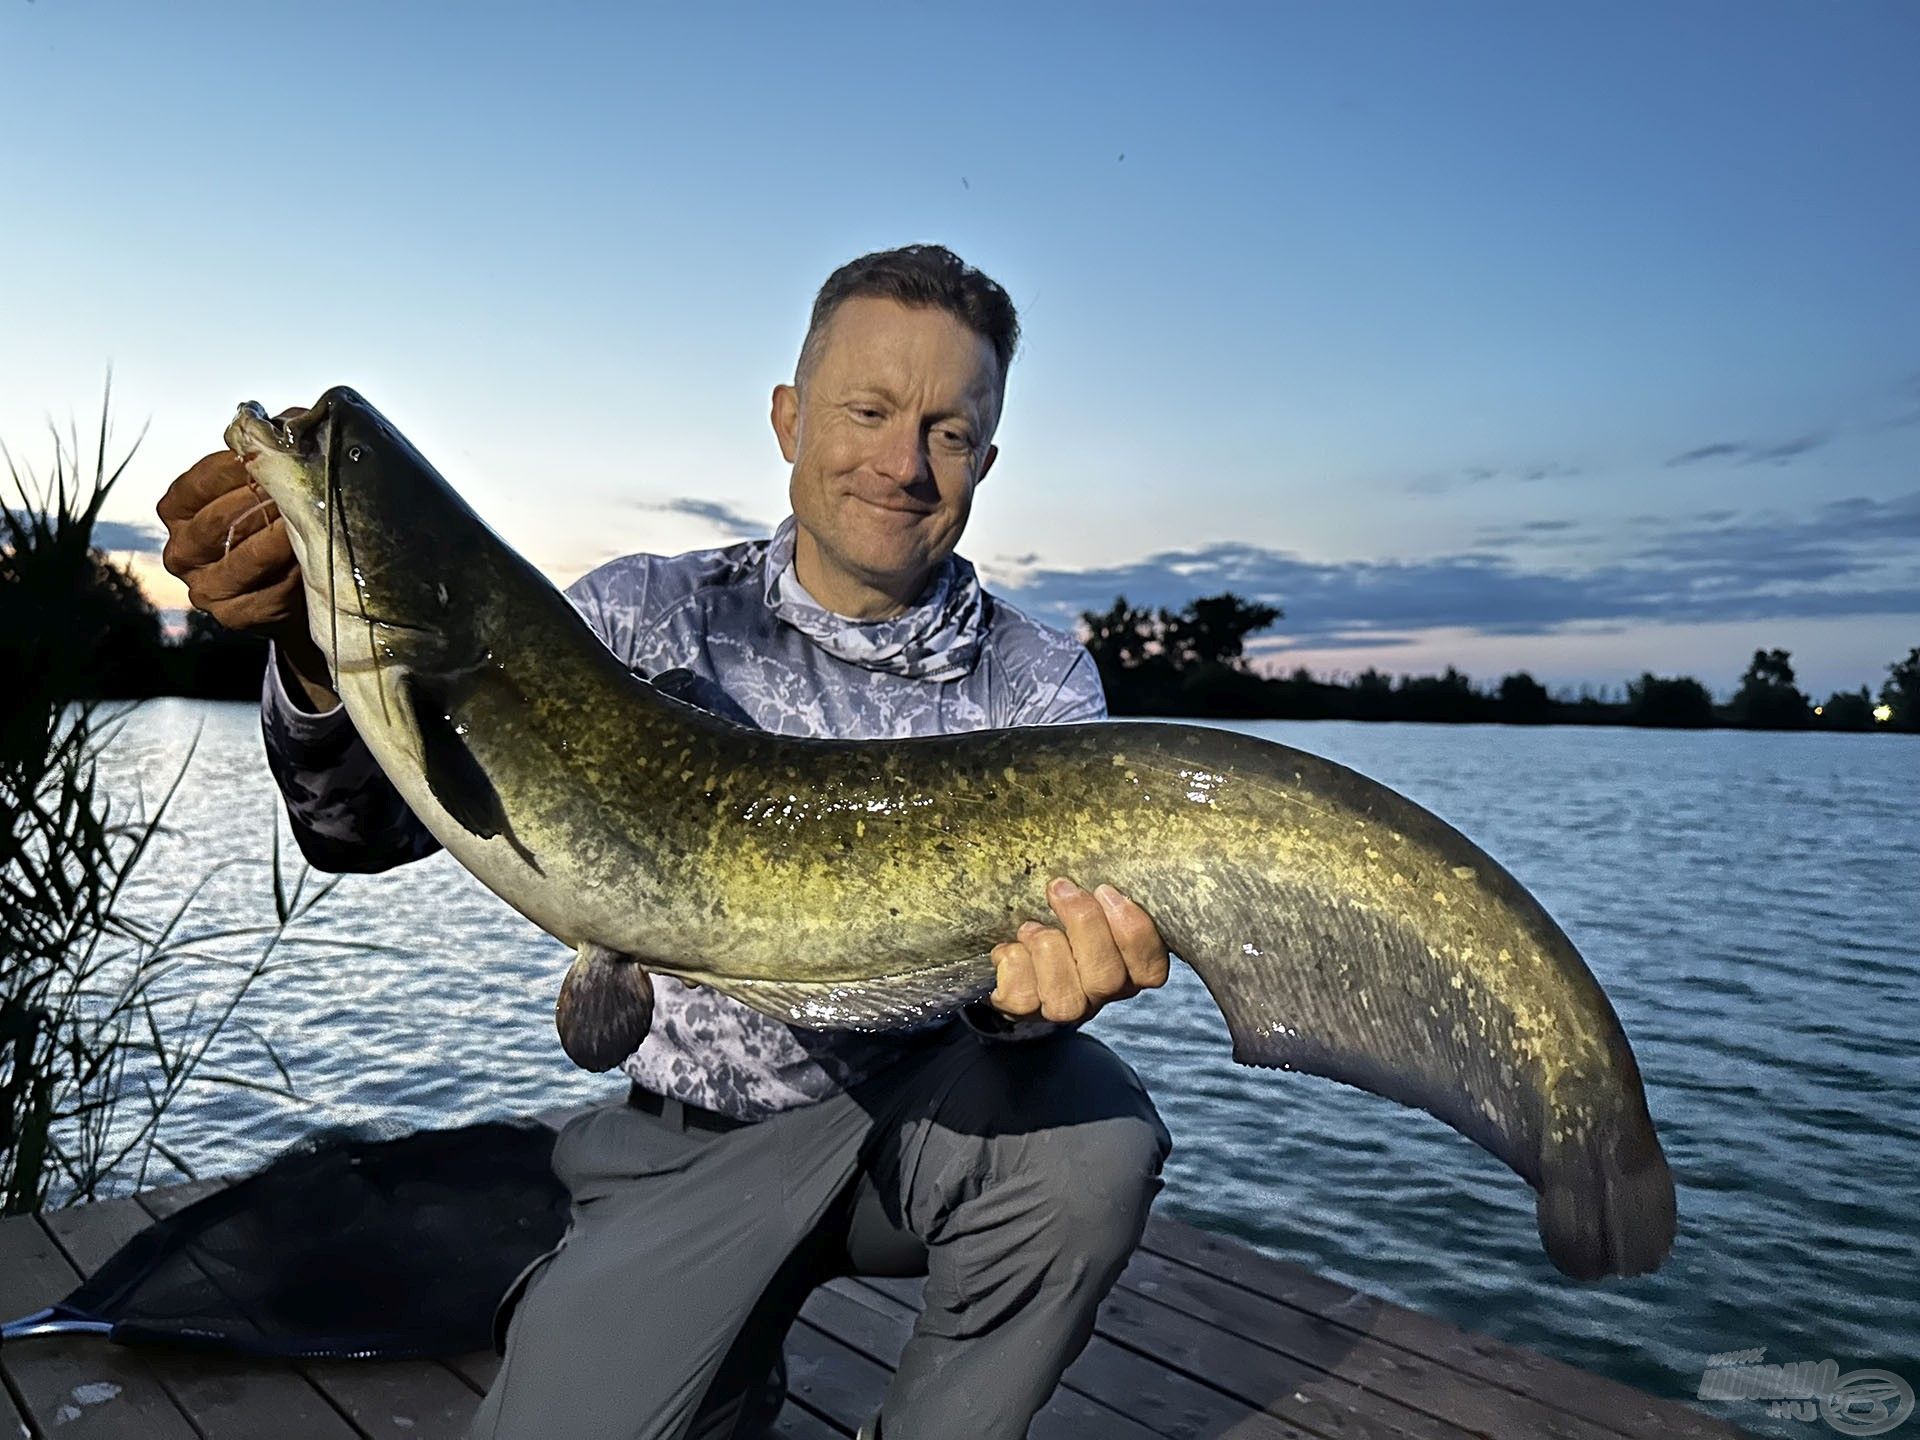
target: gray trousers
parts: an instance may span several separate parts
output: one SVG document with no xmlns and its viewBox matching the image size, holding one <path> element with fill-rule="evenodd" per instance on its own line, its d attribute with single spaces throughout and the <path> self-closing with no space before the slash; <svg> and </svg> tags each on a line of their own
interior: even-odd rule
<svg viewBox="0 0 1920 1440">
<path fill-rule="evenodd" d="M 1099 1041 L 1075 1031 L 1023 1043 L 988 1043 L 958 1024 L 857 1090 L 721 1134 L 617 1102 L 577 1116 L 559 1134 L 553 1166 L 574 1197 L 573 1220 L 559 1249 L 534 1266 L 503 1302 L 504 1362 L 472 1425 L 473 1440 L 670 1440 L 729 1435 L 748 1390 L 764 1382 L 799 1306 L 820 1280 L 851 1273 L 927 1274 L 925 1303 L 883 1403 L 881 1432 L 891 1440 L 1015 1440 L 1091 1336 L 1096 1310 L 1138 1242 L 1171 1140 L 1136 1075 Z"/>
</svg>

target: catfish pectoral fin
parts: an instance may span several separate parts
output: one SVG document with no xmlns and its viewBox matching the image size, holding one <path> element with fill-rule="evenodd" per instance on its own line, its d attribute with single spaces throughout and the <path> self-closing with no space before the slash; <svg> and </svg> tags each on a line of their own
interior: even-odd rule
<svg viewBox="0 0 1920 1440">
<path fill-rule="evenodd" d="M 613 1069 L 639 1048 L 650 1029 L 654 1003 L 652 984 L 644 967 L 634 958 L 592 942 L 584 942 L 563 981 L 556 1005 L 555 1024 L 566 1054 L 578 1067 L 595 1072 Z"/>
</svg>

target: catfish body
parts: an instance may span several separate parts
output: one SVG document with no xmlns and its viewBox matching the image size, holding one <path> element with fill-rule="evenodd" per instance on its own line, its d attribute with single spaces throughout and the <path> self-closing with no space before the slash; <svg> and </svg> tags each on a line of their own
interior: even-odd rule
<svg viewBox="0 0 1920 1440">
<path fill-rule="evenodd" d="M 390 424 L 351 391 L 333 390 L 302 420 L 280 426 L 244 406 L 228 437 L 286 516 L 306 578 L 312 624 L 357 730 L 415 813 L 457 859 L 518 911 L 579 951 L 556 1015 L 567 1052 L 594 1069 L 615 1065 L 643 1039 L 652 1009 L 648 970 L 711 986 L 764 1012 L 806 1027 L 886 1028 L 950 1010 L 992 989 L 991 949 L 1027 920 L 1050 917 L 1044 886 L 1054 874 L 1113 884 L 1152 914 L 1171 949 L 1199 973 L 1221 1009 L 1239 1062 L 1322 1074 L 1426 1110 L 1489 1149 L 1536 1188 L 1542 1241 L 1556 1265 L 1579 1278 L 1652 1270 L 1671 1247 L 1674 1195 L 1632 1053 L 1607 999 L 1561 928 L 1502 867 L 1437 817 L 1354 771 L 1288 747 L 1219 729 L 1166 723 L 1059 726 L 864 743 L 784 737 L 738 726 L 681 702 L 627 671 L 550 584 L 488 529 Z"/>
</svg>

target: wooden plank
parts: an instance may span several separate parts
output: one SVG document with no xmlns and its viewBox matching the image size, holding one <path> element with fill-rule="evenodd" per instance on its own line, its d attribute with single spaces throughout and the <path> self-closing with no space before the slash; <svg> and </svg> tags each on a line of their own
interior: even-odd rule
<svg viewBox="0 0 1920 1440">
<path fill-rule="evenodd" d="M 147 1348 L 155 1375 L 205 1440 L 252 1440 L 264 1434 L 314 1440 L 353 1440 L 355 1431 L 313 1386 L 282 1363 L 196 1351 Z M 138 1203 L 90 1204 L 42 1215 L 42 1221 L 78 1271 L 89 1275 L 151 1222 L 152 1216 Z"/>
<path fill-rule="evenodd" d="M 791 1400 L 776 1418 L 768 1433 L 777 1440 L 846 1440 L 847 1433 Z"/>
<path fill-rule="evenodd" d="M 910 1332 L 915 1312 L 909 1307 L 851 1281 L 836 1281 L 815 1291 L 803 1308 L 802 1317 L 810 1324 L 891 1371 L 896 1364 Z M 1090 1434 L 1146 1440 L 1149 1436 L 1183 1433 L 1148 1425 L 1071 1381 L 1071 1371 L 1068 1382 L 1057 1391 L 1048 1409 L 1060 1408 L 1051 1423 L 1084 1422 L 1092 1426 Z M 1310 1440 L 1275 1428 L 1231 1431 L 1256 1440 Z M 1245 1410 L 1235 1410 L 1233 1420 L 1244 1420 Z M 1195 1433 L 1223 1434 L 1225 1429 Z"/>
<path fill-rule="evenodd" d="M 480 1400 L 478 1394 L 444 1366 L 428 1361 L 339 1360 L 299 1362 L 298 1368 L 369 1438 L 390 1437 L 395 1440 L 463 1440 Z"/>
<path fill-rule="evenodd" d="M 491 1386 L 501 1364 L 501 1358 L 489 1350 L 449 1358 L 444 1361 L 447 1367 L 478 1394 L 484 1395 Z"/>
<path fill-rule="evenodd" d="M 1211 1387 L 1096 1335 L 1062 1378 L 1064 1387 L 1149 1428 L 1153 1434 L 1187 1440 L 1230 1434 L 1249 1440 L 1314 1440 L 1311 1435 Z M 815 1293 L 804 1314 L 839 1338 L 888 1364 L 896 1363 L 917 1312 L 917 1304 L 854 1280 L 835 1281 Z"/>
<path fill-rule="evenodd" d="M 8 1344 L 0 1353 L 6 1384 L 36 1435 L 57 1432 L 63 1440 L 125 1440 L 133 1435 L 161 1440 L 196 1440 L 193 1428 L 140 1353 L 87 1336 L 37 1338 Z M 64 1297 L 81 1278 L 48 1232 L 35 1217 L 23 1216 L 0 1221 L 0 1312 L 10 1319 L 32 1313 Z"/>
<path fill-rule="evenodd" d="M 1664 1440 L 1738 1440 L 1748 1432 L 1684 1404 L 1658 1397 L 1618 1381 L 1490 1337 L 1467 1333 L 1439 1318 L 1384 1301 L 1255 1250 L 1241 1242 L 1158 1216 L 1150 1220 L 1139 1259 L 1157 1256 L 1251 1294 L 1436 1363 L 1482 1383 L 1587 1421 L 1610 1434 Z M 1149 1263 L 1130 1268 L 1121 1283 L 1202 1318 L 1217 1313 L 1225 1296 L 1217 1287 L 1204 1287 L 1198 1296 L 1179 1270 Z M 1276 1322 L 1272 1310 L 1252 1306 L 1255 1327 Z"/>
<path fill-rule="evenodd" d="M 0 1434 L 4 1434 L 10 1440 L 32 1440 L 33 1433 L 6 1386 L 0 1382 Z"/>
<path fill-rule="evenodd" d="M 803 1319 L 790 1332 L 787 1349 L 790 1383 L 797 1398 L 804 1405 L 852 1434 L 879 1410 L 892 1370 L 859 1352 Z M 1061 1389 L 1035 1418 L 1029 1431 L 1029 1440 L 1154 1440 L 1152 1431 L 1072 1391 Z"/>
<path fill-rule="evenodd" d="M 418 1440 L 463 1440 L 481 1392 L 441 1362 L 429 1360 L 387 1361 L 308 1361 L 293 1362 L 285 1367 L 317 1391 L 331 1407 L 347 1419 L 358 1434 L 368 1437 L 413 1437 Z M 156 1218 L 176 1212 L 224 1182 L 210 1181 L 174 1187 L 140 1197 Z"/>
<path fill-rule="evenodd" d="M 1124 1313 L 1117 1315 L 1112 1295 L 1096 1320 L 1096 1335 L 1066 1378 L 1099 1400 L 1162 1428 L 1167 1391 L 1191 1396 L 1197 1389 L 1216 1391 L 1220 1398 L 1210 1409 L 1258 1419 L 1240 1421 L 1249 1435 L 1279 1433 L 1295 1436 L 1338 1436 L 1345 1440 L 1467 1440 L 1468 1432 L 1379 1397 L 1310 1365 L 1239 1345 L 1234 1338 L 1180 1316 L 1170 1331 L 1156 1333 Z M 912 1310 L 919 1305 L 920 1280 L 864 1279 L 856 1283 Z M 1143 1385 L 1142 1374 L 1155 1369 L 1176 1379 L 1153 1386 Z"/>
<path fill-rule="evenodd" d="M 877 1412 L 891 1375 L 890 1370 L 802 1320 L 790 1329 L 785 1348 L 791 1400 L 851 1435 Z"/>
<path fill-rule="evenodd" d="M 1105 1332 L 1209 1379 L 1246 1399 L 1307 1422 L 1338 1414 L 1355 1436 L 1418 1435 L 1427 1440 L 1459 1440 L 1463 1433 L 1505 1440 L 1613 1440 L 1605 1432 L 1528 1400 L 1479 1385 L 1420 1357 L 1386 1347 L 1293 1311 L 1256 1341 L 1224 1312 L 1203 1321 L 1122 1286 L 1111 1292 L 1099 1318 Z M 1247 1292 L 1238 1292 L 1250 1302 L 1270 1304 Z"/>
</svg>

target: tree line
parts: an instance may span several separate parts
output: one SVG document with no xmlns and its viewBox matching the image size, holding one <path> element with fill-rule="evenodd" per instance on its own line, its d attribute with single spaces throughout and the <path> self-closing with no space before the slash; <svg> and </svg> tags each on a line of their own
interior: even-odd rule
<svg viewBox="0 0 1920 1440">
<path fill-rule="evenodd" d="M 132 699 L 168 695 L 213 699 L 253 699 L 259 696 L 267 649 L 265 641 L 228 631 L 204 613 L 190 609 L 183 633 L 169 637 L 160 615 L 129 572 L 96 549 L 60 587 L 7 585 L 6 611 L 17 619 L 0 634 L 0 673 L 16 675 L 44 636 L 59 635 L 70 650 L 70 684 L 74 694 L 99 699 Z"/>
<path fill-rule="evenodd" d="M 1876 702 L 1866 685 L 1816 702 L 1798 685 L 1787 650 L 1756 650 L 1733 697 L 1721 704 L 1697 678 L 1643 673 L 1617 699 L 1584 691 L 1555 695 L 1526 671 L 1515 672 L 1484 688 L 1450 665 L 1442 675 L 1387 675 L 1372 667 L 1347 682 L 1315 678 L 1303 666 L 1283 676 L 1254 672 L 1245 648 L 1249 638 L 1283 618 L 1282 609 L 1225 592 L 1191 601 L 1178 611 L 1132 606 L 1122 594 L 1107 611 L 1081 613 L 1082 637 L 1100 669 L 1113 715 L 1211 718 L 1405 720 L 1449 723 L 1616 724 L 1671 728 L 1737 727 L 1767 729 L 1920 730 L 1920 646 L 1889 665 Z"/>
<path fill-rule="evenodd" d="M 1865 685 L 1816 702 L 1799 687 L 1786 650 L 1757 650 L 1732 698 L 1720 704 L 1698 679 L 1641 674 L 1617 699 L 1587 691 L 1556 695 L 1523 670 L 1484 688 L 1450 665 L 1441 675 L 1387 675 L 1372 667 L 1348 681 L 1315 678 L 1304 667 L 1276 677 L 1253 671 L 1246 649 L 1248 639 L 1284 617 L 1281 608 L 1225 592 L 1192 600 L 1177 611 L 1132 606 L 1122 594 L 1106 612 L 1082 612 L 1082 638 L 1097 662 L 1114 715 L 1225 718 L 1405 720 L 1456 723 L 1480 722 L 1621 724 L 1677 728 L 1724 726 L 1773 729 L 1920 730 L 1920 646 L 1891 664 L 1876 701 Z M 39 623 L 75 638 L 82 691 L 100 698 L 140 698 L 158 695 L 247 700 L 258 696 L 267 651 L 263 640 L 230 632 L 200 611 L 189 611 L 182 634 L 169 637 L 158 612 L 125 569 L 95 550 L 80 584 L 62 596 L 14 594 L 14 602 L 46 608 Z M 34 622 L 30 608 L 10 636 L 0 630 L 0 673 L 14 673 L 10 657 Z"/>
</svg>

